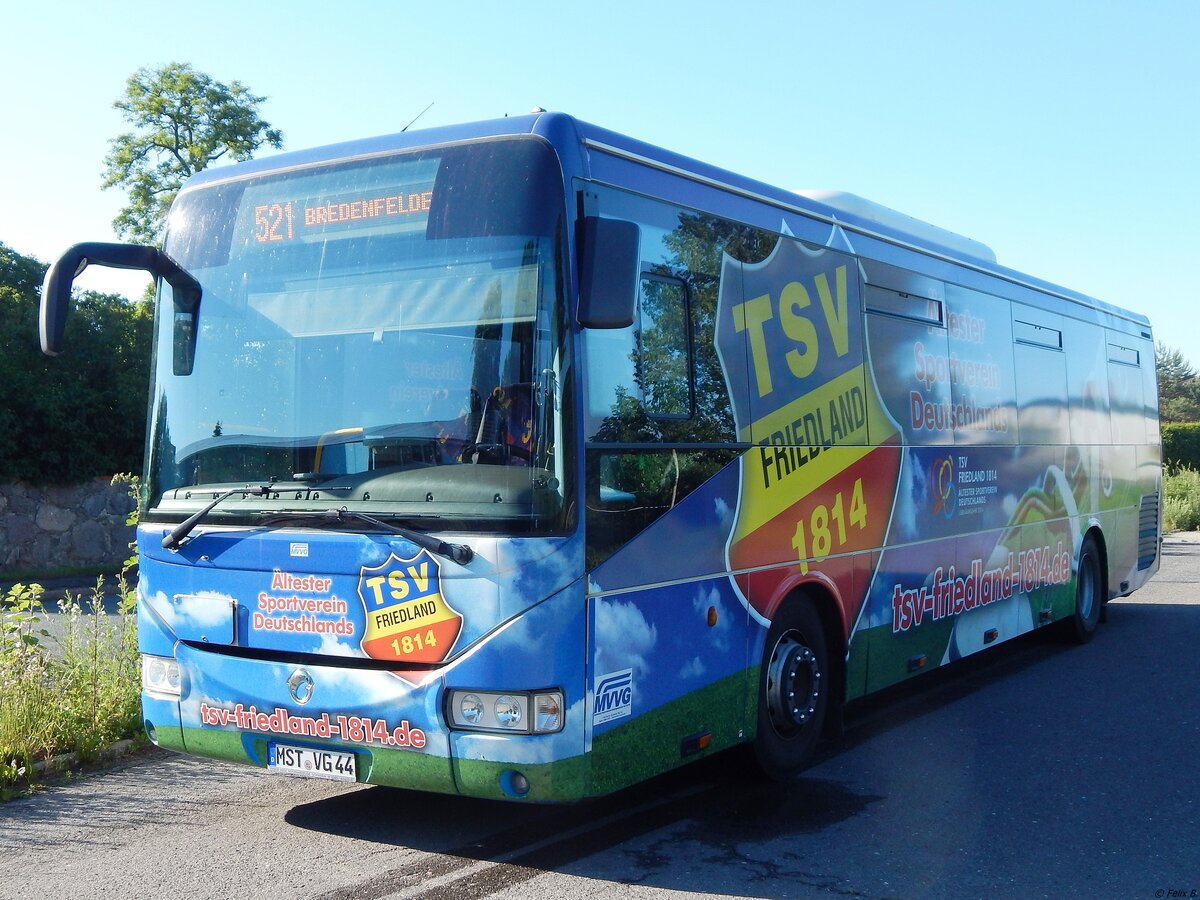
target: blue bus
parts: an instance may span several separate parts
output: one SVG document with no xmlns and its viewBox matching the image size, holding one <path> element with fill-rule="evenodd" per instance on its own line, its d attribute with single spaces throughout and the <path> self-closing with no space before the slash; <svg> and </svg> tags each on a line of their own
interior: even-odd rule
<svg viewBox="0 0 1200 900">
<path fill-rule="evenodd" d="M 1000 266 L 988 247 L 853 196 L 784 191 L 556 113 L 393 135 L 207 170 L 187 183 L 173 203 L 162 248 L 76 244 L 47 273 L 40 318 L 44 350 L 59 352 L 73 277 L 88 263 L 149 270 L 158 284 L 146 465 L 140 506 L 138 609 L 145 729 L 157 746 L 295 775 L 520 801 L 565 801 L 612 792 L 690 761 L 740 746 L 769 777 L 787 778 L 803 768 L 818 740 L 839 728 L 843 704 L 1032 630 L 1050 627 L 1081 643 L 1093 635 L 1110 599 L 1138 589 L 1159 567 L 1161 460 L 1152 334 L 1146 318 Z"/>
</svg>

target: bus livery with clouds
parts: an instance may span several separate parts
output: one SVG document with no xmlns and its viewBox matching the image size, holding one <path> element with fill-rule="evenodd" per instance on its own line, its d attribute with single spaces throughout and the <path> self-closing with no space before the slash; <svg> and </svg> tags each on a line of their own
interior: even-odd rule
<svg viewBox="0 0 1200 900">
<path fill-rule="evenodd" d="M 999 266 L 987 247 L 847 195 L 785 192 L 557 114 L 538 114 L 285 154 L 201 173 L 177 195 L 162 248 L 77 244 L 49 271 L 43 293 L 42 346 L 57 353 L 73 277 L 86 263 L 145 268 L 159 277 L 147 460 L 141 509 L 138 607 L 145 727 L 157 745 L 291 774 L 527 801 L 568 800 L 614 791 L 685 762 L 745 743 L 767 774 L 784 778 L 802 768 L 821 734 L 837 727 L 841 704 L 1023 633 L 1050 626 L 1085 642 L 1111 599 L 1137 589 L 1159 566 L 1160 443 L 1151 330 L 1144 318 Z"/>
</svg>

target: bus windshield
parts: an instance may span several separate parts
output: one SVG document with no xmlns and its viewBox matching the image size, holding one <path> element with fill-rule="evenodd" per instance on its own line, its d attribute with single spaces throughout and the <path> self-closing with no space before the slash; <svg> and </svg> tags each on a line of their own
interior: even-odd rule
<svg viewBox="0 0 1200 900">
<path fill-rule="evenodd" d="M 200 280 L 203 296 L 194 322 L 178 309 L 165 282 L 159 298 L 146 516 L 166 520 L 190 514 L 230 486 L 271 485 L 273 489 L 223 502 L 210 513 L 215 520 L 257 522 L 274 515 L 317 514 L 340 508 L 397 518 L 437 520 L 431 527 L 529 532 L 559 529 L 567 480 L 560 457 L 559 393 L 564 369 L 559 271 L 563 222 L 562 177 L 552 152 L 535 140 L 507 140 L 331 164 L 184 191 L 172 209 L 164 251 Z M 194 364 L 178 361 L 194 339 Z"/>
</svg>

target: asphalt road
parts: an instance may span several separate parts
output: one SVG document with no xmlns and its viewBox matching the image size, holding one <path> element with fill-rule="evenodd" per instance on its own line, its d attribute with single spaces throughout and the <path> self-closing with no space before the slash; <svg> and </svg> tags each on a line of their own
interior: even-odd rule
<svg viewBox="0 0 1200 900">
<path fill-rule="evenodd" d="M 816 764 L 791 786 L 763 786 L 745 778 L 737 757 L 719 756 L 611 798 L 571 807 L 532 808 L 369 787 L 277 778 L 252 770 L 158 752 L 0 806 L 0 897 L 440 898 L 753 896 L 758 897 L 1200 897 L 1200 543 L 1167 539 L 1162 569 L 1151 586 L 1110 606 L 1109 620 L 1089 646 L 1072 648 L 1035 634 L 852 708 L 845 737 L 824 747 Z"/>
</svg>

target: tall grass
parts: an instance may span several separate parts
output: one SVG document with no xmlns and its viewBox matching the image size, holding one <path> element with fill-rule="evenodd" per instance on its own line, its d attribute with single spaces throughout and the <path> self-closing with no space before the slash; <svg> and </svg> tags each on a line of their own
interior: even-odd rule
<svg viewBox="0 0 1200 900">
<path fill-rule="evenodd" d="M 111 742 L 140 733 L 140 659 L 137 649 L 133 593 L 122 574 L 118 582 L 117 614 L 109 616 L 104 609 L 104 581 L 99 578 L 88 599 L 67 594 L 58 604 L 62 634 L 52 636 L 45 627 L 41 586 L 14 585 L 0 601 L 0 787 L 31 778 L 34 763 L 71 751 L 86 760 Z"/>
<path fill-rule="evenodd" d="M 1200 529 L 1200 472 L 1185 466 L 1164 472 L 1163 531 L 1188 531 Z"/>
<path fill-rule="evenodd" d="M 135 592 L 125 576 L 137 564 L 136 549 L 116 582 L 116 615 L 108 615 L 104 606 L 105 582 L 99 577 L 88 598 L 67 594 L 58 603 L 59 633 L 53 636 L 47 628 L 42 586 L 17 584 L 0 598 L 0 797 L 13 783 L 32 780 L 34 764 L 71 751 L 86 760 L 113 741 L 140 735 L 140 659 L 136 639 Z M 118 476 L 113 480 L 125 482 L 135 497 L 139 482 L 133 476 Z M 137 510 L 129 516 L 128 524 L 136 524 Z"/>
</svg>

